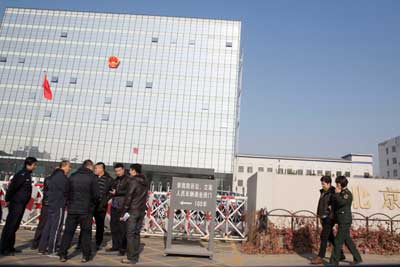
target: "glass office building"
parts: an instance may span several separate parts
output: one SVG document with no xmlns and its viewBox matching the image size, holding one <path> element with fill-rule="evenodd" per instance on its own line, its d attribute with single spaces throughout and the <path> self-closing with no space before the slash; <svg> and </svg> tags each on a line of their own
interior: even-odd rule
<svg viewBox="0 0 400 267">
<path fill-rule="evenodd" d="M 7 8 L 2 20 L 0 38 L 0 158 L 21 158 L 31 154 L 43 160 L 56 161 L 66 158 L 76 162 L 89 158 L 111 165 L 115 162 L 139 162 L 147 165 L 207 169 L 214 169 L 215 173 L 232 174 L 238 128 L 241 71 L 240 42 L 241 21 L 157 16 L 13 8 Z M 53 100 L 44 99 L 42 86 L 45 71 L 53 94 Z"/>
</svg>

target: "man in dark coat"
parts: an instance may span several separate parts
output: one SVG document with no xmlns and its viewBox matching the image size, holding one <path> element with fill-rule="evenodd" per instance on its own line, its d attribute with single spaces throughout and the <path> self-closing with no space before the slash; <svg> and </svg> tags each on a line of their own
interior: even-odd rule
<svg viewBox="0 0 400 267">
<path fill-rule="evenodd" d="M 111 192 L 114 180 L 105 170 L 105 164 L 102 162 L 98 162 L 95 166 L 94 172 L 97 177 L 98 184 L 100 197 L 99 201 L 93 212 L 93 216 L 95 220 L 96 226 L 96 248 L 98 251 L 101 247 L 103 240 L 104 230 L 104 226 L 107 209 L 108 203 L 111 197 Z"/>
<path fill-rule="evenodd" d="M 31 199 L 32 189 L 32 180 L 31 173 L 37 168 L 37 159 L 33 157 L 27 157 L 25 160 L 23 169 L 15 174 L 8 187 L 5 198 L 6 206 L 9 209 L 5 225 L 1 236 L 0 253 L 6 256 L 13 255 L 18 251 L 14 247 L 15 245 L 16 233 L 19 228 L 21 222 L 25 211 L 25 207 Z"/>
<path fill-rule="evenodd" d="M 66 195 L 68 187 L 68 179 L 67 175 L 71 169 L 71 163 L 67 160 L 63 160 L 60 164 L 58 169 L 55 170 L 51 176 L 48 183 L 48 197 L 49 205 L 48 220 L 44 229 L 42 235 L 39 245 L 39 253 L 45 254 L 47 249 L 49 257 L 57 257 L 56 252 L 58 242 L 59 243 L 61 231 L 64 219 L 64 215 L 66 202 Z"/>
<path fill-rule="evenodd" d="M 99 197 L 99 192 L 97 179 L 93 172 L 93 162 L 90 160 L 85 160 L 81 168 L 80 168 L 69 178 L 67 196 L 67 210 L 68 212 L 64 232 L 62 238 L 59 254 L 61 263 L 67 261 L 67 253 L 69 249 L 77 227 L 79 225 L 81 230 L 82 240 L 82 250 L 83 256 L 81 262 L 84 263 L 88 262 L 91 258 L 91 233 L 92 227 L 91 223 L 93 207 L 97 205 Z"/>
<path fill-rule="evenodd" d="M 130 167 L 130 172 L 131 178 L 129 181 L 129 185 L 127 194 L 124 203 L 122 220 L 127 222 L 127 259 L 123 259 L 120 263 L 129 264 L 135 264 L 139 261 L 140 247 L 140 232 L 142 227 L 146 209 L 146 205 L 149 187 L 148 181 L 142 173 L 142 168 L 140 164 L 132 164 Z"/>
<path fill-rule="evenodd" d="M 348 182 L 347 178 L 343 176 L 340 176 L 335 179 L 336 185 L 335 193 L 332 200 L 334 209 L 334 215 L 335 219 L 338 224 L 338 230 L 337 234 L 335 238 L 335 246 L 331 256 L 330 263 L 331 263 L 337 266 L 339 263 L 340 255 L 340 251 L 345 244 L 353 256 L 353 265 L 359 264 L 363 261 L 353 241 L 350 236 L 350 230 L 352 222 L 352 215 L 351 208 L 353 197 L 351 191 L 347 188 Z"/>
<path fill-rule="evenodd" d="M 126 174 L 124 166 L 122 163 L 117 163 L 114 165 L 114 169 L 116 176 L 111 193 L 112 198 L 111 209 L 111 214 L 110 223 L 112 239 L 112 247 L 106 250 L 107 252 L 114 251 L 119 251 L 119 255 L 124 255 L 126 248 L 126 226 L 125 222 L 121 221 L 120 218 L 122 215 L 122 211 L 125 197 L 128 189 L 129 181 L 130 177 Z"/>
<path fill-rule="evenodd" d="M 335 187 L 332 186 L 332 180 L 330 176 L 324 176 L 320 178 L 322 188 L 320 191 L 320 200 L 319 198 L 317 213 L 322 225 L 322 230 L 320 236 L 320 248 L 318 256 L 311 260 L 311 264 L 322 264 L 325 256 L 327 247 L 328 241 L 334 246 L 334 239 L 333 228 L 335 224 L 333 216 L 332 198 L 335 193 Z M 341 251 L 341 256 L 340 260 L 344 260 L 345 258 L 343 251 Z"/>
</svg>

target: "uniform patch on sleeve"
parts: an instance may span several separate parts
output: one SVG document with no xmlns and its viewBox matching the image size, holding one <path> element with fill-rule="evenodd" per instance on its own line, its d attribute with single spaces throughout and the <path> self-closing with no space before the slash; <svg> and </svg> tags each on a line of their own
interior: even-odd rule
<svg viewBox="0 0 400 267">
<path fill-rule="evenodd" d="M 348 194 L 344 194 L 344 199 L 348 200 L 347 199 L 349 198 L 349 195 Z"/>
</svg>

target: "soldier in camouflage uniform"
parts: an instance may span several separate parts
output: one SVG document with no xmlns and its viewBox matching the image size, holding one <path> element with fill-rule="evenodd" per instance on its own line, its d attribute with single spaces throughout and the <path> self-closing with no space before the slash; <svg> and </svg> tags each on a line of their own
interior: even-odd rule
<svg viewBox="0 0 400 267">
<path fill-rule="evenodd" d="M 347 178 L 343 176 L 340 176 L 335 179 L 336 185 L 335 193 L 333 196 L 332 203 L 334 210 L 335 221 L 338 223 L 338 232 L 335 238 L 335 244 L 330 261 L 333 264 L 337 266 L 341 255 L 341 250 L 344 243 L 353 256 L 354 259 L 353 264 L 358 264 L 362 262 L 362 259 L 353 241 L 350 236 L 350 230 L 352 222 L 352 216 L 351 207 L 353 198 L 351 191 L 347 187 L 348 182 Z"/>
</svg>

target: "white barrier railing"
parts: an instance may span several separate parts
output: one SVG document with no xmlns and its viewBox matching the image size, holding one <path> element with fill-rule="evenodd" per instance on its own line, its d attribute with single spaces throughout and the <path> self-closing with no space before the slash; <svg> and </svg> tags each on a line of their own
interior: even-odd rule
<svg viewBox="0 0 400 267">
<path fill-rule="evenodd" d="M 247 229 L 245 217 L 247 206 L 247 197 L 225 196 L 217 196 L 216 211 L 214 228 L 215 234 L 215 239 L 234 240 L 245 240 L 247 236 Z M 168 227 L 168 217 L 169 211 L 170 192 L 149 192 L 146 214 L 144 219 L 143 234 L 150 236 L 164 236 Z M 173 230 L 175 235 L 186 235 L 199 237 L 203 239 L 208 239 L 211 216 L 205 212 L 190 210 L 175 210 Z M 22 222 L 21 227 L 31 229 L 36 228 L 40 214 L 43 184 L 35 184 L 33 187 L 32 197 L 26 209 Z M 3 224 L 7 214 L 7 208 L 4 208 L 4 198 L 8 182 L 0 182 L 0 203 L 3 208 L 3 220 L 0 224 Z M 110 213 L 110 204 L 106 219 L 106 230 L 109 229 Z"/>
</svg>

